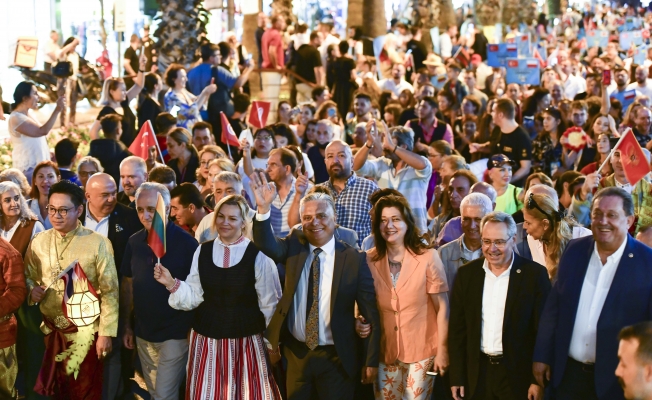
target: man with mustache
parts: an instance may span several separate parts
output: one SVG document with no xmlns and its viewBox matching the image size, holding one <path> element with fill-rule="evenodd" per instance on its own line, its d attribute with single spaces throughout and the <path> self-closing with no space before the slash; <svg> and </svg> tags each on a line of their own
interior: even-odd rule
<svg viewBox="0 0 652 400">
<path fill-rule="evenodd" d="M 123 191 L 118 193 L 118 202 L 135 209 L 135 193 L 142 183 L 146 182 L 148 178 L 147 166 L 145 160 L 139 157 L 133 156 L 129 156 L 122 161 L 120 165 L 120 178 L 123 189 Z"/>
<path fill-rule="evenodd" d="M 516 225 L 510 215 L 502 212 L 492 212 L 483 217 L 480 224 L 482 257 L 462 266 L 457 272 L 451 295 L 449 329 L 450 382 L 453 398 L 457 400 L 466 399 L 491 399 L 514 400 L 518 399 L 539 400 L 543 398 L 543 388 L 535 383 L 529 367 L 534 349 L 540 315 L 551 287 L 546 268 L 532 261 L 521 258 L 515 252 Z"/>
<path fill-rule="evenodd" d="M 316 127 L 316 137 L 317 143 L 307 151 L 307 155 L 314 170 L 314 182 L 317 184 L 327 181 L 329 177 L 325 162 L 325 150 L 329 143 L 333 140 L 334 132 L 334 124 L 329 120 L 319 120 Z"/>
<path fill-rule="evenodd" d="M 581 399 L 586 400 L 613 400 L 624 399 L 623 389 L 619 385 L 614 372 L 618 364 L 618 334 L 623 327 L 652 319 L 651 297 L 652 289 L 652 249 L 628 236 L 628 230 L 634 221 L 634 201 L 629 193 L 618 187 L 609 187 L 598 191 L 593 199 L 591 209 L 591 228 L 593 235 L 570 241 L 560 260 L 556 283 L 547 301 L 541 317 L 534 355 L 533 371 L 539 385 L 549 384 L 553 387 L 557 400 Z"/>
<path fill-rule="evenodd" d="M 622 329 L 619 335 L 620 342 L 619 345 L 618 356 L 620 361 L 615 373 L 624 391 L 625 398 L 629 400 L 652 400 L 652 322 L 646 321 Z"/>
</svg>

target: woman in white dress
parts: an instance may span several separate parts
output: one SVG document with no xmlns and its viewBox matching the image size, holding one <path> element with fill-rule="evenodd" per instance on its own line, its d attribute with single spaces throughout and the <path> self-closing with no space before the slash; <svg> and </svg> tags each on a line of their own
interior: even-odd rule
<svg viewBox="0 0 652 400">
<path fill-rule="evenodd" d="M 272 373 L 263 333 L 270 321 L 281 295 L 281 288 L 275 263 L 265 255 L 246 237 L 247 221 L 251 219 L 253 213 L 242 196 L 230 195 L 219 201 L 214 212 L 214 227 L 218 233 L 218 238 L 201 244 L 194 255 L 190 273 L 185 281 L 174 279 L 166 268 L 159 264 L 155 267 L 154 278 L 170 290 L 169 305 L 174 308 L 187 311 L 196 309 L 191 332 L 187 373 L 186 399 L 261 400 L 280 400 L 280 393 Z"/>
<path fill-rule="evenodd" d="M 11 141 L 13 148 L 12 156 L 13 160 L 13 167 L 19 169 L 30 181 L 35 167 L 41 161 L 50 160 L 50 153 L 46 137 L 54 125 L 58 116 L 66 106 L 65 97 L 59 97 L 54 110 L 45 124 L 41 124 L 36 118 L 32 110 L 38 109 L 39 95 L 33 83 L 24 81 L 18 84 L 13 95 L 14 99 L 13 110 L 9 117 L 8 126 Z"/>
</svg>

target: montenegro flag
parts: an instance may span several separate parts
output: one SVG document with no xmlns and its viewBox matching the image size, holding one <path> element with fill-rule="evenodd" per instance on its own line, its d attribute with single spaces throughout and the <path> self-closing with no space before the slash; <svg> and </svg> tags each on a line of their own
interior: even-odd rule
<svg viewBox="0 0 652 400">
<path fill-rule="evenodd" d="M 149 231 L 147 240 L 148 244 L 158 259 L 160 259 L 166 254 L 166 218 L 165 205 L 162 197 L 160 193 L 158 195 L 156 209 L 152 221 L 152 225 Z"/>
<path fill-rule="evenodd" d="M 634 186 L 650 172 L 650 166 L 648 163 L 647 159 L 632 130 L 628 129 L 621 137 L 619 141 L 615 146 L 613 151 L 620 150 L 620 159 L 623 171 L 630 185 Z"/>
</svg>

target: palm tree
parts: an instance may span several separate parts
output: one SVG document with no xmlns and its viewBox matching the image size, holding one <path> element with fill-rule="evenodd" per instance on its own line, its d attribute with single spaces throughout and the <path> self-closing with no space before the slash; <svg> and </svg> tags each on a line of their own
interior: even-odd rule
<svg viewBox="0 0 652 400">
<path fill-rule="evenodd" d="M 384 35 L 387 31 L 387 22 L 385 14 L 385 4 L 384 0 L 363 0 L 363 16 L 362 20 L 363 24 L 363 31 L 367 37 L 374 38 Z"/>
<path fill-rule="evenodd" d="M 206 35 L 206 27 L 210 14 L 202 5 L 203 0 L 158 0 L 160 8 L 159 14 L 154 18 L 160 22 L 154 35 L 158 40 L 157 47 L 158 53 L 159 70 L 164 71 L 172 63 L 179 63 L 187 67 L 197 59 L 197 51 Z"/>
<path fill-rule="evenodd" d="M 357 26 L 363 26 L 363 0 L 348 0 L 347 21 L 347 27 L 349 28 Z"/>
<path fill-rule="evenodd" d="M 414 0 L 413 9 L 414 21 L 415 25 L 421 26 L 423 31 L 422 40 L 428 48 L 432 48 L 430 30 L 437 26 L 442 34 L 447 29 L 449 24 L 456 23 L 455 11 L 453 7 L 452 0 Z"/>
</svg>

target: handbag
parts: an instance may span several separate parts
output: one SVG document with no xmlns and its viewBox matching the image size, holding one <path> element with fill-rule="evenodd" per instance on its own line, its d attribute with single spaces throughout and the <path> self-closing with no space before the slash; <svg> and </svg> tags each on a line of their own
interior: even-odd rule
<svg viewBox="0 0 652 400">
<path fill-rule="evenodd" d="M 67 78 L 73 75 L 73 72 L 72 63 L 68 61 L 60 61 L 53 67 L 52 68 L 52 73 L 55 77 L 60 78 Z"/>
</svg>

